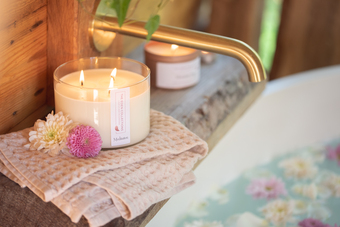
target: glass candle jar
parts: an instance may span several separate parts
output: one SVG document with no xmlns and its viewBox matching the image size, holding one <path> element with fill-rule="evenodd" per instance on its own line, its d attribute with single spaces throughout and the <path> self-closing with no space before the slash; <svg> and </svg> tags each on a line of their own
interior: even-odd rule
<svg viewBox="0 0 340 227">
<path fill-rule="evenodd" d="M 170 89 L 180 89 L 193 86 L 199 82 L 200 78 L 200 64 L 199 51 L 193 49 L 172 44 L 163 43 L 161 42 L 152 41 L 144 46 L 145 61 L 146 65 L 151 69 L 152 76 L 151 81 L 151 85 L 159 88 Z"/>
<path fill-rule="evenodd" d="M 115 148 L 127 146 L 135 144 L 147 137 L 150 129 L 150 71 L 148 67 L 142 63 L 130 59 L 118 57 L 94 57 L 75 60 L 65 63 L 57 68 L 54 73 L 54 83 L 55 105 L 56 112 L 61 111 L 70 117 L 73 121 L 94 127 L 100 135 L 103 142 L 102 148 Z"/>
</svg>

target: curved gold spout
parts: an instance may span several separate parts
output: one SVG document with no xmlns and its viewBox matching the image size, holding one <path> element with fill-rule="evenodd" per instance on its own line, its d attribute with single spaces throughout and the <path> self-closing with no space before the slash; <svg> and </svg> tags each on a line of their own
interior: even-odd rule
<svg viewBox="0 0 340 227">
<path fill-rule="evenodd" d="M 151 40 L 159 41 L 197 49 L 221 54 L 233 57 L 241 61 L 247 70 L 249 79 L 252 82 L 259 82 L 266 79 L 266 74 L 261 61 L 257 53 L 249 46 L 243 42 L 238 40 L 216 35 L 180 28 L 162 25 L 160 25 L 156 32 L 152 35 Z M 94 19 L 92 23 L 92 33 L 94 29 L 113 32 L 145 39 L 147 35 L 147 31 L 144 28 L 146 22 L 137 21 L 125 22 L 121 29 L 118 25 L 116 18 L 106 17 L 104 22 L 99 19 Z"/>
</svg>

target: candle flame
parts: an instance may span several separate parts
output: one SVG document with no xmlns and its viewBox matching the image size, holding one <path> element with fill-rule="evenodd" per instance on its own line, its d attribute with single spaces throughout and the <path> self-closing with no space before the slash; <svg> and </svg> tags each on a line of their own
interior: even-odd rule
<svg viewBox="0 0 340 227">
<path fill-rule="evenodd" d="M 83 70 L 81 70 L 80 77 L 80 83 L 82 87 L 84 83 L 84 74 Z"/>
<path fill-rule="evenodd" d="M 112 77 L 114 81 L 115 80 L 117 72 L 117 70 L 118 69 L 114 68 L 111 74 L 111 79 Z"/>
<path fill-rule="evenodd" d="M 114 86 L 114 79 L 111 75 L 110 81 L 108 94 L 110 95 L 110 92 L 111 90 Z"/>
<path fill-rule="evenodd" d="M 110 81 L 109 88 L 113 88 L 114 86 L 114 80 L 112 76 L 110 79 Z"/>
<path fill-rule="evenodd" d="M 180 46 L 173 44 L 171 46 L 171 50 L 174 51 Z"/>
</svg>

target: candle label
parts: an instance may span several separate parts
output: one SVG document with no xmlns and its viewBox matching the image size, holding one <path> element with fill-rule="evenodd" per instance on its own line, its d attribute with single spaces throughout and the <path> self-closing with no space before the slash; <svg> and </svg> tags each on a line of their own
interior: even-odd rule
<svg viewBox="0 0 340 227">
<path fill-rule="evenodd" d="M 130 88 L 115 89 L 110 91 L 111 103 L 111 146 L 115 146 L 122 145 L 130 143 Z"/>
<path fill-rule="evenodd" d="M 156 68 L 157 71 L 156 86 L 160 88 L 178 89 L 186 87 L 192 86 L 199 82 L 200 76 L 200 58 L 195 58 L 195 59 L 187 62 L 177 63 L 168 63 L 158 62 Z"/>
</svg>

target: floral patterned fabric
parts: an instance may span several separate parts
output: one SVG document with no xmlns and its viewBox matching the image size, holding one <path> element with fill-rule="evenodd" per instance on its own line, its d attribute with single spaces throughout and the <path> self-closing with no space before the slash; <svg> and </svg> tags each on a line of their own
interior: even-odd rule
<svg viewBox="0 0 340 227">
<path fill-rule="evenodd" d="M 215 187 L 210 195 L 206 198 L 200 201 L 192 201 L 186 212 L 176 222 L 177 227 L 252 227 L 263 227 L 267 226 L 274 227 L 337 227 L 340 222 L 340 138 L 325 144 L 302 148 L 286 154 L 273 160 L 268 164 L 251 169 L 242 174 L 242 176 L 226 185 Z"/>
</svg>

